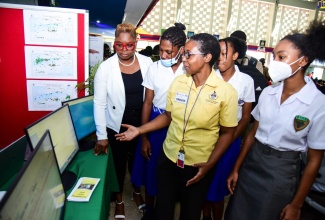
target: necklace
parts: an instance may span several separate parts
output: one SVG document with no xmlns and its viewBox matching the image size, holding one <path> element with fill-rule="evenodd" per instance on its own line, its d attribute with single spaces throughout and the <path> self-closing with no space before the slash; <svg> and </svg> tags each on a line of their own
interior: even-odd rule
<svg viewBox="0 0 325 220">
<path fill-rule="evenodd" d="M 118 59 L 119 63 L 123 65 L 124 66 L 130 66 L 134 64 L 135 60 L 135 55 L 133 55 L 133 61 L 129 64 L 123 64 L 125 63 L 121 62 L 119 58 Z"/>
</svg>

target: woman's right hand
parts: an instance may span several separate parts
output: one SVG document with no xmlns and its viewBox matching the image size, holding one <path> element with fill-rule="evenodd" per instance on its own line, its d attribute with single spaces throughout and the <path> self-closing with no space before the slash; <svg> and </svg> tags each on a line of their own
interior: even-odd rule
<svg viewBox="0 0 325 220">
<path fill-rule="evenodd" d="M 97 141 L 93 151 L 96 156 L 102 154 L 108 154 L 108 148 L 109 142 L 108 144 L 108 139 L 103 139 L 105 140 L 99 140 Z"/>
<path fill-rule="evenodd" d="M 121 126 L 127 128 L 127 130 L 125 132 L 118 134 L 115 135 L 116 139 L 116 140 L 123 141 L 129 141 L 133 139 L 139 135 L 140 135 L 140 129 L 137 127 L 135 127 L 131 125 L 125 124 L 121 124 Z"/>
<path fill-rule="evenodd" d="M 233 196 L 235 190 L 238 179 L 238 171 L 234 171 L 234 169 L 229 176 L 227 180 L 227 183 L 228 189 Z"/>
<path fill-rule="evenodd" d="M 149 141 L 147 137 L 142 137 L 142 139 L 141 154 L 148 160 L 150 160 L 151 152 L 151 146 Z"/>
</svg>

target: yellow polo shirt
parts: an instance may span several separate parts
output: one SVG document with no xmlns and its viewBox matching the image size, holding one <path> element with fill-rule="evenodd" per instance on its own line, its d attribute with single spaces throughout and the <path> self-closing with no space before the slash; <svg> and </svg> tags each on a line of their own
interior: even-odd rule
<svg viewBox="0 0 325 220">
<path fill-rule="evenodd" d="M 176 162 L 178 153 L 182 144 L 182 138 L 184 126 L 184 116 L 187 98 L 188 102 L 185 119 L 188 121 L 184 137 L 185 165 L 190 165 L 207 161 L 219 137 L 219 133 L 220 125 L 227 127 L 234 127 L 238 125 L 237 118 L 238 99 L 236 92 L 231 85 L 217 77 L 213 69 L 195 104 L 195 101 L 202 86 L 196 88 L 191 76 L 187 74 L 181 75 L 174 80 L 168 91 L 167 98 L 166 111 L 171 112 L 172 120 L 168 130 L 166 138 L 163 145 L 164 152 L 170 160 Z M 191 88 L 190 97 L 187 96 Z"/>
</svg>

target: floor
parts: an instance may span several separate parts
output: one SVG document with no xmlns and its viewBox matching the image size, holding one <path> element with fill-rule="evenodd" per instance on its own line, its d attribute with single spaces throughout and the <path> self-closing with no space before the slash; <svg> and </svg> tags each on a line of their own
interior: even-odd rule
<svg viewBox="0 0 325 220">
<path fill-rule="evenodd" d="M 142 213 L 140 213 L 134 201 L 132 199 L 131 201 L 132 195 L 132 190 L 133 192 L 132 186 L 130 182 L 130 176 L 127 171 L 127 174 L 125 178 L 124 185 L 123 199 L 125 207 L 125 212 L 126 220 L 140 220 L 142 217 Z M 115 204 L 116 203 L 112 202 L 110 204 L 110 215 L 108 219 L 111 220 L 115 220 L 114 215 L 115 208 Z M 144 197 L 144 193 L 142 192 L 143 197 Z"/>
<path fill-rule="evenodd" d="M 132 193 L 132 187 L 130 181 L 130 175 L 127 173 L 124 183 L 124 187 L 123 198 L 125 206 L 125 212 L 126 220 L 140 220 L 142 217 L 142 213 L 140 213 L 136 206 L 136 205 L 132 199 L 131 201 Z M 110 215 L 108 219 L 109 220 L 115 220 L 114 216 L 115 204 L 116 203 L 112 202 L 110 204 Z M 179 204 L 176 204 L 175 209 L 175 215 L 174 220 L 178 219 L 179 215 L 179 211 L 180 209 Z M 228 202 L 228 198 L 226 198 L 225 200 L 226 204 Z M 144 198 L 144 193 L 142 188 L 142 194 Z"/>
</svg>

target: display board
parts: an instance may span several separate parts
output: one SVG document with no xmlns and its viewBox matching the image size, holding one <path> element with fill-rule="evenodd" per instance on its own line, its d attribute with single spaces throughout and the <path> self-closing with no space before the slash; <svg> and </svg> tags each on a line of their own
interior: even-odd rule
<svg viewBox="0 0 325 220">
<path fill-rule="evenodd" d="M 0 148 L 3 148 L 13 142 L 24 134 L 24 127 L 39 119 L 55 109 L 61 106 L 62 99 L 70 99 L 84 96 L 84 92 L 78 93 L 74 90 L 74 85 L 88 78 L 89 60 L 88 54 L 89 46 L 88 36 L 89 34 L 89 18 L 88 11 L 84 10 L 11 4 L 6 4 L 0 3 L 0 18 L 1 22 L 0 37 L 0 69 L 1 75 L 0 98 L 1 102 L 0 115 L 0 131 L 1 137 Z M 55 96 L 50 91 L 55 90 Z"/>
</svg>

